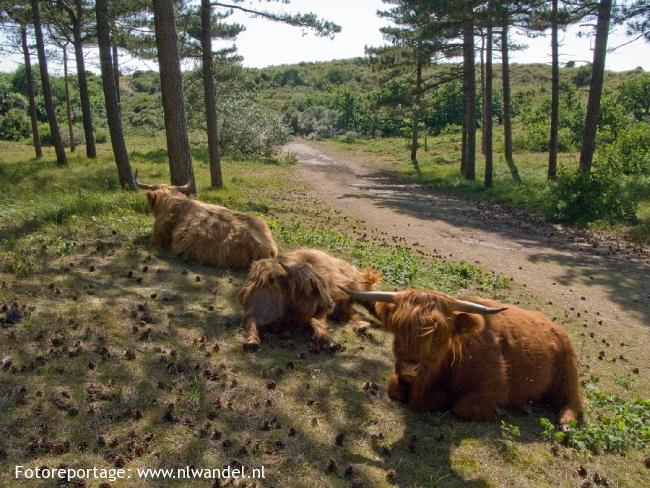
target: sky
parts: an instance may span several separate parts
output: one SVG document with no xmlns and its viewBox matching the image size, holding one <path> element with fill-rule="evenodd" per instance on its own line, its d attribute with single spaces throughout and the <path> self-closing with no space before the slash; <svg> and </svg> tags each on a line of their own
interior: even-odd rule
<svg viewBox="0 0 650 488">
<path fill-rule="evenodd" d="M 253 18 L 241 12 L 236 12 L 230 19 L 246 26 L 246 30 L 239 36 L 236 44 L 246 66 L 255 67 L 311 61 L 322 61 L 363 56 L 365 46 L 377 46 L 385 43 L 379 30 L 387 22 L 376 15 L 376 11 L 385 7 L 381 0 L 293 0 L 290 5 L 253 2 L 259 6 L 286 12 L 315 12 L 319 17 L 339 23 L 343 30 L 334 39 L 320 38 L 309 32 L 303 32 L 299 29 L 258 18 Z M 608 53 L 606 63 L 609 70 L 630 70 L 640 66 L 650 71 L 650 45 L 642 40 L 623 46 L 629 39 L 622 28 L 610 34 L 608 48 L 616 48 Z M 563 62 L 569 61 L 586 62 L 592 59 L 593 38 L 578 35 L 580 31 L 591 31 L 591 28 L 575 27 L 562 34 L 561 57 Z M 527 49 L 511 52 L 512 62 L 525 63 L 538 62 L 547 64 L 550 60 L 550 37 L 530 39 L 515 33 L 513 41 L 519 44 L 527 44 Z M 126 72 L 136 69 L 156 69 L 155 62 L 144 63 L 124 55 L 120 63 Z M 0 57 L 0 71 L 14 71 L 21 61 L 21 55 Z M 98 64 L 95 53 L 89 52 L 89 68 L 98 72 Z M 61 71 L 55 63 L 51 63 L 52 71 Z"/>
</svg>

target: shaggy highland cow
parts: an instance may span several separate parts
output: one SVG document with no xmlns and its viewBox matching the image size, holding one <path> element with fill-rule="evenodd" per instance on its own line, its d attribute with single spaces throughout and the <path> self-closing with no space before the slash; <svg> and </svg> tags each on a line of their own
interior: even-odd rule
<svg viewBox="0 0 650 488">
<path fill-rule="evenodd" d="M 541 313 L 528 311 L 512 305 L 505 306 L 494 301 L 472 298 L 462 301 L 434 291 L 410 290 L 398 292 L 365 292 L 346 290 L 353 298 L 375 304 L 375 314 L 380 319 L 382 329 L 394 334 L 395 367 L 389 381 L 388 393 L 391 398 L 401 401 L 418 411 L 450 409 L 456 416 L 467 419 L 485 420 L 497 417 L 506 408 L 527 409 L 531 402 L 544 401 L 557 409 L 559 422 L 563 426 L 581 414 L 581 400 L 578 393 L 577 361 L 570 339 L 564 330 Z"/>
<path fill-rule="evenodd" d="M 380 277 L 378 272 L 370 270 L 360 271 L 348 263 L 318 250 L 304 248 L 289 252 L 277 258 L 266 259 L 255 262 L 251 267 L 247 280 L 240 291 L 240 302 L 243 306 L 249 331 L 249 335 L 243 348 L 250 351 L 258 350 L 260 343 L 260 328 L 269 328 L 274 331 L 302 327 L 312 327 L 317 344 L 328 346 L 332 345 L 327 328 L 326 318 L 331 316 L 334 320 L 345 321 L 352 319 L 355 330 L 359 330 L 367 325 L 353 314 L 352 305 L 354 301 L 339 287 L 345 287 L 355 290 L 370 290 Z"/>
<path fill-rule="evenodd" d="M 152 239 L 155 245 L 165 248 L 169 248 L 171 252 L 190 261 L 235 270 L 248 269 L 255 260 L 278 256 L 278 248 L 266 223 L 261 218 L 230 210 L 221 206 L 209 204 L 188 198 L 184 193 L 188 186 L 154 185 L 144 184 L 138 181 L 136 172 L 136 181 L 139 187 L 147 190 L 147 198 L 148 206 L 155 218 Z"/>
</svg>

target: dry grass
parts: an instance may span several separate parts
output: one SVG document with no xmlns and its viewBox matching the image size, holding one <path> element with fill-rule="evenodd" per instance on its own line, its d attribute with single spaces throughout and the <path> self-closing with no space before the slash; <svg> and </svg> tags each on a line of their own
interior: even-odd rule
<svg viewBox="0 0 650 488">
<path fill-rule="evenodd" d="M 101 145 L 98 162 L 72 159 L 69 169 L 56 169 L 50 152 L 42 162 L 30 161 L 30 148 L 5 143 L 0 160 L 0 304 L 16 301 L 27 308 L 20 323 L 0 328 L 0 355 L 5 363 L 0 373 L 0 435 L 2 486 L 55 486 L 12 479 L 13 466 L 138 467 L 219 467 L 240 462 L 251 468 L 265 465 L 267 477 L 259 486 L 375 486 L 581 486 L 577 467 L 585 466 L 590 480 L 597 472 L 615 486 L 649 486 L 644 453 L 586 455 L 541 441 L 538 418 L 551 413 L 539 408 L 530 415 L 512 415 L 505 420 L 521 429 L 520 437 L 504 437 L 498 423 L 462 422 L 445 413 L 418 415 L 387 399 L 385 385 L 391 364 L 390 337 L 378 331 L 360 337 L 344 326 L 335 328 L 334 336 L 345 348 L 337 354 L 310 353 L 307 336 L 270 338 L 256 355 L 242 352 L 243 331 L 235 295 L 243 275 L 187 264 L 149 245 L 151 218 L 146 212 L 143 196 L 119 191 L 107 145 Z M 419 286 L 441 287 L 453 292 L 472 291 L 541 308 L 560 317 L 574 339 L 585 375 L 600 375 L 602 386 L 630 398 L 649 394 L 647 339 L 621 328 L 610 329 L 590 319 L 544 305 L 515 286 L 472 267 L 452 267 L 406 249 L 394 248 L 385 236 L 310 199 L 285 164 L 226 161 L 226 189 L 207 190 L 207 165 L 196 164 L 200 197 L 241 209 L 260 212 L 271 224 L 285 249 L 303 244 L 316 245 L 359 263 L 385 267 L 392 282 L 404 279 Z M 157 161 L 162 141 L 130 140 L 130 147 L 139 147 L 133 163 L 148 180 L 165 179 L 166 166 Z M 131 479 L 110 486 L 210 486 L 207 481 L 150 482 Z M 605 361 L 597 359 L 599 349 L 606 350 Z"/>
</svg>

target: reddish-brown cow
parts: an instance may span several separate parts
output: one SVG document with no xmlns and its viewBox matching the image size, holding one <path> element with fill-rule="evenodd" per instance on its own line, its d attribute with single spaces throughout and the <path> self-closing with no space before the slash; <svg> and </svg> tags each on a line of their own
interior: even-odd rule
<svg viewBox="0 0 650 488">
<path fill-rule="evenodd" d="M 352 306 L 353 300 L 339 287 L 345 287 L 357 290 L 371 290 L 373 284 L 379 280 L 380 273 L 370 270 L 360 271 L 348 263 L 319 250 L 304 248 L 289 252 L 277 258 L 259 260 L 252 265 L 249 275 L 240 292 L 240 301 L 244 309 L 249 329 L 249 335 L 244 345 L 245 350 L 254 351 L 260 347 L 260 328 L 270 328 L 274 330 L 304 327 L 311 327 L 316 341 L 322 345 L 327 345 L 331 343 L 325 320 L 328 316 L 340 321 L 347 321 L 353 318 L 353 326 L 358 329 L 362 324 L 353 314 Z"/>
<path fill-rule="evenodd" d="M 146 189 L 148 206 L 155 217 L 152 240 L 158 246 L 170 249 L 173 253 L 191 261 L 229 269 L 248 269 L 254 260 L 278 256 L 278 248 L 266 223 L 261 218 L 188 198 L 184 193 L 186 187 L 166 185 L 147 185 L 138 181 L 136 171 L 136 180 L 140 188 Z"/>
<path fill-rule="evenodd" d="M 581 414 L 581 400 L 578 393 L 577 361 L 570 339 L 564 330 L 541 313 L 528 311 L 513 305 L 503 305 L 494 301 L 472 298 L 461 300 L 434 291 L 412 290 L 397 292 L 363 292 L 348 290 L 353 299 L 375 302 L 375 312 L 385 330 L 394 335 L 395 368 L 389 380 L 388 393 L 390 397 L 404 402 L 417 411 L 449 409 L 460 418 L 480 420 L 494 419 L 506 408 L 527 409 L 531 402 L 545 401 L 559 411 L 559 423 L 565 425 Z"/>
</svg>

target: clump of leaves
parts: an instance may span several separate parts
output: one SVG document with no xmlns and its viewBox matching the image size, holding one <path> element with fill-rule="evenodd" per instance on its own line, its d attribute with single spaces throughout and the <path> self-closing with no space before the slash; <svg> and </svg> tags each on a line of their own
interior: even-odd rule
<svg viewBox="0 0 650 488">
<path fill-rule="evenodd" d="M 516 441 L 521 435 L 520 428 L 515 425 L 509 424 L 501 419 L 499 429 L 500 427 L 500 434 L 502 439 L 509 441 Z"/>
<path fill-rule="evenodd" d="M 611 453 L 623 453 L 630 450 L 641 449 L 648 449 L 650 445 L 650 399 L 641 399 L 627 400 L 615 394 L 604 392 L 597 385 L 598 379 L 593 377 L 584 390 L 589 401 L 586 406 L 585 413 L 589 421 L 582 425 L 578 425 L 575 421 L 571 422 L 567 433 L 556 430 L 555 425 L 547 418 L 540 419 L 542 430 L 541 435 L 543 439 L 560 442 L 566 446 L 582 451 L 586 450 L 596 453 L 606 452 Z"/>
</svg>

